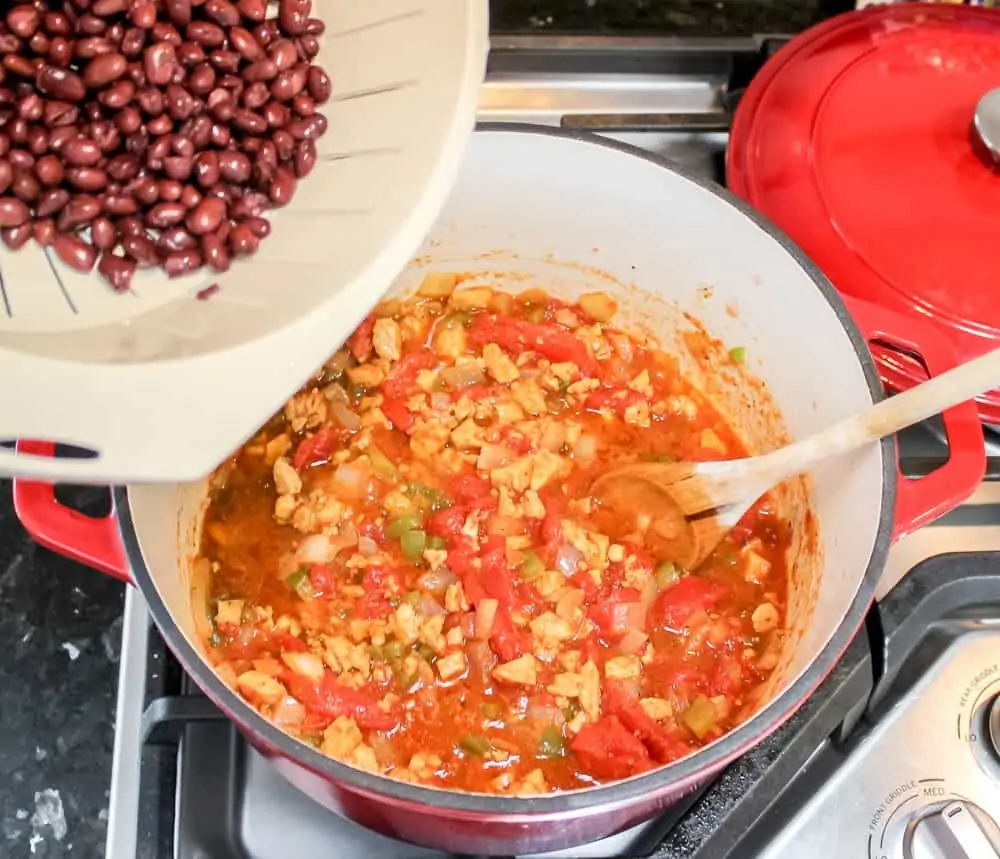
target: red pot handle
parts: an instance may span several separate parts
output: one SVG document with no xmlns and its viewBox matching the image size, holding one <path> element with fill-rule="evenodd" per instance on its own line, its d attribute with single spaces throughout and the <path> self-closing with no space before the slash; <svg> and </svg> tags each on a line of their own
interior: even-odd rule
<svg viewBox="0 0 1000 859">
<path fill-rule="evenodd" d="M 114 511 L 102 518 L 89 517 L 60 503 L 56 498 L 54 484 L 19 479 L 13 481 L 13 501 L 16 514 L 27 532 L 39 543 L 49 549 L 129 583 L 131 578 Z M 55 456 L 55 443 L 32 441 L 17 441 L 17 451 L 42 456 Z"/>
<path fill-rule="evenodd" d="M 900 472 L 894 522 L 893 540 L 898 539 L 953 510 L 973 494 L 985 477 L 986 457 L 982 424 L 975 401 L 968 401 L 943 412 L 942 416 L 949 450 L 949 460 L 939 468 L 922 478 L 907 478 Z M 933 326 L 915 317 L 909 317 L 860 300 L 843 296 L 844 302 L 869 344 L 877 344 L 898 352 L 907 363 L 915 363 L 921 358 L 930 377 L 938 375 L 962 363 L 954 345 Z M 883 384 L 897 388 L 898 380 L 889 372 L 882 375 Z"/>
</svg>

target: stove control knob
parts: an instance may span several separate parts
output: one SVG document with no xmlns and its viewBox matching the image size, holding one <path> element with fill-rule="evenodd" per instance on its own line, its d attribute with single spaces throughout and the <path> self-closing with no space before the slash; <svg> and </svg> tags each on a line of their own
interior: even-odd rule
<svg viewBox="0 0 1000 859">
<path fill-rule="evenodd" d="M 1000 859 L 1000 828 L 980 809 L 971 803 L 963 801 L 953 801 L 919 817 L 908 829 L 904 843 L 904 856 L 908 859 Z"/>
</svg>

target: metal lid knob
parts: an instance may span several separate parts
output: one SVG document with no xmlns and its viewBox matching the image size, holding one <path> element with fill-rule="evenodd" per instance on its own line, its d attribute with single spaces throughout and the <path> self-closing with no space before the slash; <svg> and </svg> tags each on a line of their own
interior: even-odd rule
<svg viewBox="0 0 1000 859">
<path fill-rule="evenodd" d="M 1000 168 L 1000 89 L 995 89 L 986 93 L 980 100 L 976 108 L 973 123 L 973 131 L 976 144 L 982 155 Z"/>
</svg>

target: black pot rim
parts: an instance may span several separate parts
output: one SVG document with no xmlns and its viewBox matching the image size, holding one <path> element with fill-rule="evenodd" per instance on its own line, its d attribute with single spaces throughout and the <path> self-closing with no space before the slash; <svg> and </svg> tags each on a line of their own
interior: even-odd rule
<svg viewBox="0 0 1000 859">
<path fill-rule="evenodd" d="M 609 806 L 629 805 L 694 781 L 718 769 L 759 742 L 786 721 L 830 672 L 860 627 L 870 605 L 890 547 L 897 485 L 893 440 L 882 439 L 882 494 L 879 521 L 870 559 L 853 600 L 830 640 L 799 678 L 745 722 L 715 742 L 678 761 L 624 781 L 569 792 L 544 795 L 526 799 L 453 791 L 410 784 L 384 776 L 371 774 L 331 759 L 280 730 L 257 712 L 217 677 L 174 621 L 142 556 L 125 487 L 115 487 L 113 494 L 121 536 L 133 579 L 166 643 L 202 690 L 246 731 L 274 751 L 350 791 L 379 798 L 401 806 L 422 806 L 431 814 L 497 815 L 529 821 L 572 813 L 591 814 Z M 487 123 L 478 125 L 477 132 L 548 136 L 574 140 L 586 145 L 601 146 L 645 160 L 684 177 L 732 206 L 779 244 L 807 274 L 846 330 L 875 403 L 885 395 L 866 341 L 831 283 L 792 241 L 761 215 L 717 184 L 705 181 L 666 159 L 628 144 L 574 130 L 513 123 Z"/>
</svg>

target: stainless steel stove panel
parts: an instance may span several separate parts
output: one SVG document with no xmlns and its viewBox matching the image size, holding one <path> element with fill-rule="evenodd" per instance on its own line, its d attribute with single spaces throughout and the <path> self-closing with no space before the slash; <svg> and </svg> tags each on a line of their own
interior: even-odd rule
<svg viewBox="0 0 1000 859">
<path fill-rule="evenodd" d="M 1000 759 L 990 737 L 989 720 L 1000 694 L 1000 619 L 991 626 L 970 624 L 923 677 L 860 742 L 830 779 L 826 780 L 763 854 L 760 859 L 800 859 L 807 856 L 883 859 L 995 859 L 1000 855 L 1000 833 L 992 819 L 1000 815 Z"/>
</svg>

